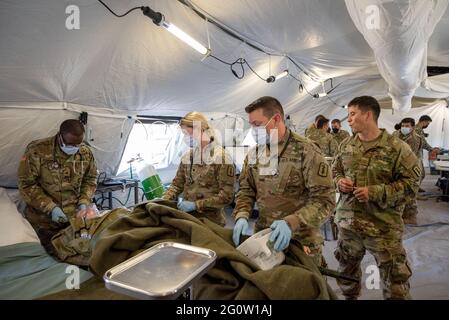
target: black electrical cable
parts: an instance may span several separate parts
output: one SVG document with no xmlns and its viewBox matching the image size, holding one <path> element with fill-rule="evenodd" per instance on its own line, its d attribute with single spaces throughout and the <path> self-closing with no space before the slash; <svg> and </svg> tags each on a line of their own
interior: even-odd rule
<svg viewBox="0 0 449 320">
<path fill-rule="evenodd" d="M 129 10 L 125 13 L 121 15 L 116 14 L 116 13 L 105 4 L 102 0 L 98 0 L 101 4 L 107 8 L 113 15 L 120 18 L 125 16 L 131 12 L 138 9 L 142 10 L 144 8 L 143 6 L 135 7 Z"/>
<path fill-rule="evenodd" d="M 266 79 L 263 78 L 254 70 L 252 68 L 249 64 L 245 59 L 243 59 L 245 63 L 252 72 L 258 77 L 265 82 L 266 82 Z"/>
<path fill-rule="evenodd" d="M 299 82 L 302 87 L 306 92 L 307 93 L 312 97 L 316 97 L 308 91 L 306 87 L 302 82 L 302 81 L 289 73 L 289 76 L 298 82 Z"/>
<path fill-rule="evenodd" d="M 232 64 L 236 63 L 236 62 L 238 59 L 234 62 L 232 63 L 227 62 L 211 54 L 209 56 L 224 64 L 231 66 Z"/>
<path fill-rule="evenodd" d="M 97 180 L 97 184 L 103 184 L 105 182 L 106 178 L 107 177 L 106 172 L 101 172 L 98 176 Z M 100 178 L 103 177 L 103 179 Z"/>
<path fill-rule="evenodd" d="M 326 95 L 327 99 L 331 101 L 335 106 L 341 107 L 341 105 L 339 105 L 333 100 L 328 96 L 330 95 Z"/>
<path fill-rule="evenodd" d="M 250 43 L 246 41 L 234 33 L 222 27 L 220 24 L 213 20 L 211 20 L 201 13 L 188 3 L 182 0 L 177 0 L 191 9 L 199 16 L 204 20 L 207 18 L 207 20 L 229 35 L 243 42 L 253 48 L 269 56 L 284 56 L 290 61 L 303 73 L 312 80 L 316 82 L 316 80 L 312 77 L 295 61 L 289 56 L 285 55 L 277 54 L 273 54 L 266 51 L 261 48 Z M 245 58 L 239 58 L 232 63 L 227 62 L 211 54 L 209 56 L 224 64 L 230 66 L 231 71 L 237 79 L 244 79 L 245 72 L 244 65 L 246 64 L 249 69 L 259 78 L 266 83 L 267 80 L 259 75 L 251 66 Z M 120 18 L 125 16 L 131 12 L 138 9 L 142 10 L 146 7 L 142 6 L 132 8 L 123 14 L 119 15 L 117 14 L 105 4 L 102 0 L 98 0 L 103 6 L 115 16 Z M 308 94 L 314 97 L 305 87 L 300 80 L 292 76 L 292 77 L 301 84 Z M 241 71 L 240 76 L 234 68 L 235 65 L 240 65 Z M 331 88 L 332 86 L 332 77 L 331 80 Z M 328 79 L 324 81 L 328 81 Z"/>
<path fill-rule="evenodd" d="M 244 66 L 245 65 L 259 78 L 265 82 L 266 82 L 266 79 L 260 76 L 251 66 L 246 59 L 242 58 L 237 58 L 234 62 L 230 63 L 223 60 L 213 55 L 209 55 L 211 57 L 222 63 L 227 65 L 230 66 L 232 72 L 238 79 L 242 79 L 243 78 L 245 73 Z M 241 75 L 238 75 L 234 68 L 235 65 L 240 65 L 242 71 Z"/>
<path fill-rule="evenodd" d="M 178 1 L 192 10 L 196 14 L 201 18 L 208 21 L 227 34 L 236 39 L 244 43 L 252 48 L 269 56 L 277 56 L 279 57 L 284 56 L 288 59 L 302 72 L 309 78 L 314 81 L 319 82 L 315 79 L 307 72 L 295 61 L 291 57 L 287 55 L 277 54 L 270 53 L 259 47 L 247 41 L 238 35 L 234 32 L 225 28 L 212 17 L 211 20 L 211 15 L 202 9 L 201 10 L 205 12 L 210 17 L 207 17 L 202 13 L 195 8 L 193 6 L 190 1 L 182 0 L 178 0 Z M 249 39 L 251 41 L 256 42 L 255 40 Z"/>
</svg>

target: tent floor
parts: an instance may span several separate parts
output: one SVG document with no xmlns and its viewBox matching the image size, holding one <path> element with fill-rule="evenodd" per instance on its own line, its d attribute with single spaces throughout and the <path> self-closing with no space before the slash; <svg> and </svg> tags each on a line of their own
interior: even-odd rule
<svg viewBox="0 0 449 320">
<path fill-rule="evenodd" d="M 418 226 L 406 226 L 404 233 L 404 245 L 413 274 L 410 280 L 412 299 L 449 299 L 449 202 L 437 201 L 435 196 L 441 195 L 441 191 L 435 186 L 438 176 L 428 174 L 421 186 L 430 195 L 427 200 L 418 200 Z M 338 241 L 325 241 L 323 252 L 330 269 L 338 270 L 338 263 L 333 254 Z M 382 299 L 382 284 L 379 289 L 367 289 L 364 283 L 369 274 L 363 272 L 361 299 L 368 300 Z M 367 253 L 362 262 L 362 271 L 366 270 L 367 266 L 375 264 L 375 260 L 371 254 Z M 341 291 L 337 285 L 335 279 L 328 277 L 328 283 L 342 299 Z M 227 219 L 227 226 L 232 227 L 233 223 L 229 213 Z M 250 221 L 251 231 L 254 226 L 254 221 Z"/>
</svg>

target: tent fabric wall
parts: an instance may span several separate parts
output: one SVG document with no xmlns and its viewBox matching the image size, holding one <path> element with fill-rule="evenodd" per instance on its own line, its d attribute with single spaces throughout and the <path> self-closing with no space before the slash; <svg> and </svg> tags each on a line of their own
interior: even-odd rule
<svg viewBox="0 0 449 320">
<path fill-rule="evenodd" d="M 63 107 L 67 106 L 90 112 L 89 123 L 93 130 L 95 151 L 100 170 L 112 174 L 116 170 L 133 121 L 126 121 L 121 139 L 121 128 L 127 116 L 143 115 L 164 116 L 182 116 L 191 110 L 233 114 L 246 119 L 244 107 L 260 96 L 270 95 L 279 99 L 301 134 L 319 112 L 329 117 L 345 117 L 345 110 L 341 108 L 355 96 L 365 94 L 372 95 L 380 99 L 387 97 L 388 86 L 380 75 L 373 52 L 364 38 L 354 25 L 344 0 L 277 0 L 222 1 L 218 0 L 185 0 L 186 3 L 239 36 L 242 40 L 232 37 L 211 23 L 207 23 L 190 8 L 179 1 L 135 0 L 107 0 L 108 5 L 116 12 L 122 13 L 135 6 L 148 5 L 154 10 L 162 12 L 168 20 L 204 44 L 210 43 L 212 54 L 229 62 L 243 56 L 264 79 L 288 68 L 292 75 L 302 81 L 306 90 L 298 92 L 298 82 L 289 76 L 272 83 L 264 82 L 247 69 L 243 80 L 236 79 L 227 66 L 209 57 L 205 58 L 152 22 L 139 11 L 135 11 L 123 18 L 116 18 L 96 0 L 5 0 L 0 3 L 0 118 L 2 128 L 0 146 L 0 185 L 14 185 L 17 162 L 28 142 L 55 133 L 60 121 L 79 115 Z M 449 66 L 449 11 L 441 9 L 442 16 L 428 42 L 428 63 Z M 446 78 L 442 76 L 429 79 L 426 97 L 442 98 L 449 91 Z M 70 15 L 64 12 L 70 4 L 80 8 L 80 29 L 70 30 L 66 29 L 66 20 Z M 312 94 L 322 91 L 321 80 L 328 92 L 331 88 L 329 78 L 333 78 L 333 91 L 328 97 L 313 99 L 306 91 Z M 221 131 L 228 126 L 232 127 L 236 124 L 230 118 L 218 123 Z M 251 47 L 247 43 L 259 46 L 272 55 L 268 55 Z M 287 56 L 297 63 L 303 71 L 294 65 Z"/>
<path fill-rule="evenodd" d="M 435 0 L 431 1 L 425 0 L 393 1 L 371 0 L 345 0 L 348 11 L 356 27 L 363 35 L 367 42 L 373 50 L 380 73 L 389 86 L 388 92 L 393 101 L 392 105 L 394 110 L 406 112 L 411 109 L 411 100 L 416 90 L 427 77 L 427 43 L 435 27 L 445 12 L 449 2 L 448 0 Z M 370 19 L 374 20 L 371 24 Z"/>
<path fill-rule="evenodd" d="M 31 141 L 47 137 L 56 134 L 62 121 L 71 118 L 78 118 L 80 111 L 90 112 L 86 129 L 86 139 L 92 145 L 91 149 L 95 157 L 99 171 L 111 175 L 115 174 L 120 161 L 123 150 L 134 121 L 122 116 L 117 118 L 112 118 L 113 114 L 108 110 L 102 114 L 98 108 L 91 108 L 72 105 L 64 105 L 60 103 L 47 103 L 39 105 L 35 104 L 31 107 L 18 106 L 0 107 L 1 128 L 0 133 L 0 185 L 4 187 L 15 187 L 17 183 L 17 170 L 20 159 L 24 152 L 26 147 Z"/>
</svg>

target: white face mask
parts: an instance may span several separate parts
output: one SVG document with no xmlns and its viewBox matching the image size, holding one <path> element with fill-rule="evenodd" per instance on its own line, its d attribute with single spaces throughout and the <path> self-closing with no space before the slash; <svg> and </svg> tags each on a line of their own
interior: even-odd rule
<svg viewBox="0 0 449 320">
<path fill-rule="evenodd" d="M 252 127 L 252 129 L 251 133 L 253 138 L 256 143 L 260 145 L 264 145 L 270 143 L 270 137 L 267 132 L 266 127 L 270 122 L 273 118 L 273 116 L 264 126 L 260 126 Z"/>
<path fill-rule="evenodd" d="M 63 141 L 62 136 L 61 137 L 61 142 L 60 147 L 63 152 L 68 155 L 72 155 L 76 154 L 79 150 L 79 146 L 77 146 L 65 145 Z"/>
<path fill-rule="evenodd" d="M 198 145 L 198 140 L 188 135 L 184 135 L 183 140 L 184 144 L 189 147 L 196 148 Z"/>
<path fill-rule="evenodd" d="M 401 127 L 401 133 L 404 135 L 408 135 L 411 131 L 413 129 L 406 127 Z"/>
</svg>

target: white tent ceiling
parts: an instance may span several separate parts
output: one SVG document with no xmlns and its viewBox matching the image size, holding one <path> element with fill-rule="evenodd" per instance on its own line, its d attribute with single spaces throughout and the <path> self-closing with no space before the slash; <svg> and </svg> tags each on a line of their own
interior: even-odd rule
<svg viewBox="0 0 449 320">
<path fill-rule="evenodd" d="M 190 7 L 176 0 L 104 0 L 116 13 L 123 13 L 132 7 L 144 5 L 163 13 L 167 19 L 205 45 L 209 43 L 213 55 L 230 62 L 242 56 L 264 79 L 287 69 L 313 93 L 321 91 L 321 81 L 325 81 L 326 90 L 336 87 L 326 98 L 313 99 L 305 91 L 299 94 L 297 81 L 289 77 L 270 83 L 264 82 L 246 68 L 244 79 L 238 80 L 227 66 L 210 57 L 205 58 L 154 23 L 137 10 L 122 18 L 115 17 L 96 0 L 1 0 L 0 5 L 0 106 L 1 135 L 0 148 L 1 181 L 14 182 L 14 166 L 6 163 L 19 158 L 26 144 L 33 139 L 40 138 L 54 131 L 62 119 L 75 116 L 74 109 L 97 113 L 92 122 L 97 138 L 96 142 L 105 149 L 111 145 L 121 146 L 125 141 L 119 139 L 123 120 L 110 115 L 182 115 L 191 110 L 207 112 L 225 112 L 244 115 L 244 107 L 259 96 L 270 95 L 277 97 L 294 120 L 300 132 L 319 112 L 328 116 L 344 116 L 345 110 L 339 107 L 358 95 L 373 95 L 381 99 L 388 97 L 388 87 L 393 83 L 384 81 L 377 66 L 375 53 L 353 22 L 345 0 L 228 0 L 197 0 L 185 1 Z M 433 16 L 434 31 L 428 34 L 427 65 L 449 66 L 449 12 L 446 8 L 448 0 L 425 0 L 430 5 L 441 9 Z M 435 103 L 443 109 L 439 99 L 449 96 L 449 76 L 443 75 L 425 82 L 426 88 L 418 88 L 414 96 L 437 99 Z M 409 0 L 394 1 L 363 1 L 387 7 L 395 4 L 402 9 L 397 14 L 417 13 L 414 6 L 423 3 Z M 120 153 L 96 152 L 103 170 L 112 172 L 118 165 Z M 80 30 L 66 29 L 66 21 L 70 15 L 65 9 L 70 5 L 78 5 L 80 14 Z M 241 40 L 231 36 L 212 23 L 208 23 L 192 10 L 193 8 L 238 36 Z M 58 112 L 41 109 L 49 106 L 55 109 L 71 109 Z M 261 48 L 271 55 L 258 51 L 248 44 Z M 396 82 L 408 75 L 395 75 Z M 102 122 L 102 114 L 108 115 L 108 121 Z M 300 71 L 287 56 L 305 71 Z M 33 118 L 39 121 L 25 126 Z M 125 138 L 130 128 L 125 126 Z M 443 110 L 440 116 L 448 115 Z"/>
</svg>

